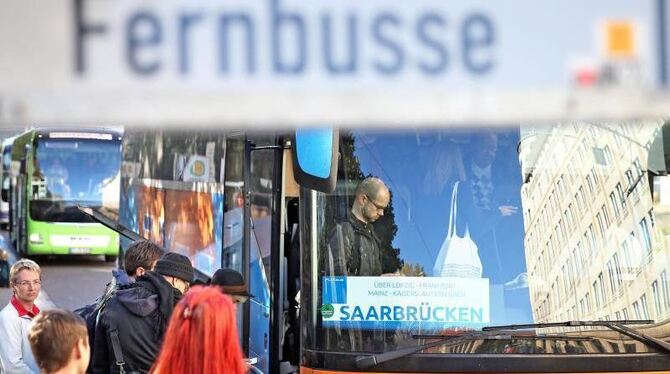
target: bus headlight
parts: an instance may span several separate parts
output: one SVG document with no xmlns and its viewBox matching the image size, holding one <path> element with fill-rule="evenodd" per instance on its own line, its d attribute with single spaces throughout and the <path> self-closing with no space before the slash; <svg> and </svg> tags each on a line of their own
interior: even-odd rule
<svg viewBox="0 0 670 374">
<path fill-rule="evenodd" d="M 30 243 L 35 244 L 42 244 L 43 242 L 41 236 L 37 233 L 32 233 L 29 238 Z"/>
</svg>

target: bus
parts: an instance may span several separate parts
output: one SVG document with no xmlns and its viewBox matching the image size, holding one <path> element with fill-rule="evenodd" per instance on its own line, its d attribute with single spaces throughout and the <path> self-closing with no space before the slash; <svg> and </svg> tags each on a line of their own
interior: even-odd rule
<svg viewBox="0 0 670 374">
<path fill-rule="evenodd" d="M 667 372 L 670 368 L 670 177 L 668 173 L 670 121 L 652 120 L 614 123 L 519 124 L 512 126 L 426 129 L 404 128 L 382 129 L 359 128 L 290 130 L 270 132 L 199 130 L 182 131 L 127 129 L 124 137 L 120 213 L 120 222 L 167 249 L 187 255 L 198 269 L 209 275 L 219 268 L 233 268 L 244 274 L 252 299 L 238 310 L 240 340 L 245 352 L 263 373 L 414 373 L 523 372 L 530 373 Z M 348 239 L 353 245 L 342 248 L 343 226 L 348 221 L 376 241 L 377 251 L 364 254 L 360 240 Z M 371 176 L 384 183 L 390 195 L 388 201 L 358 186 Z M 364 256 L 376 256 L 380 269 L 361 272 Z"/>
<path fill-rule="evenodd" d="M 118 210 L 119 182 L 122 131 L 111 128 L 89 128 L 42 127 L 29 130 L 15 137 L 11 151 L 9 200 L 10 204 L 10 237 L 12 244 L 21 255 L 104 255 L 107 262 L 115 261 L 120 251 L 118 234 L 92 220 L 77 209 L 78 205 L 100 208 L 104 207 L 111 211 Z"/>
<path fill-rule="evenodd" d="M 9 137 L 3 141 L 0 147 L 0 153 L 2 162 L 0 164 L 1 171 L 0 178 L 1 178 L 0 183 L 3 193 L 0 197 L 0 228 L 5 229 L 9 229 L 9 203 L 7 197 L 10 195 L 8 194 L 10 181 L 9 174 L 9 170 L 11 162 L 11 151 L 14 137 Z"/>
</svg>

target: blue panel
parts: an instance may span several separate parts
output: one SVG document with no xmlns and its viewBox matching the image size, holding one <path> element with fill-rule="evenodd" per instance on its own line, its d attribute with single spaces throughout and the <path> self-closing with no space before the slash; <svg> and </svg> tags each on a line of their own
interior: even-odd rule
<svg viewBox="0 0 670 374">
<path fill-rule="evenodd" d="M 306 129 L 296 130 L 295 142 L 298 166 L 307 174 L 324 179 L 328 178 L 330 173 L 333 141 L 333 129 L 325 128 L 327 129 Z"/>
<path fill-rule="evenodd" d="M 342 276 L 337 276 L 335 277 L 323 277 L 323 295 L 322 299 L 323 304 L 347 304 L 347 286 L 346 277 Z"/>
</svg>

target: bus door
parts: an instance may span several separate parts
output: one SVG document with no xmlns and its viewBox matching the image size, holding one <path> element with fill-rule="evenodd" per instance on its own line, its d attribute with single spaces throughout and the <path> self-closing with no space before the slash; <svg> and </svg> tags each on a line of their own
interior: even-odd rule
<svg viewBox="0 0 670 374">
<path fill-rule="evenodd" d="M 249 220 L 249 273 L 250 291 L 253 296 L 249 305 L 249 358 L 258 357 L 258 368 L 266 372 L 286 374 L 298 372 L 299 356 L 299 328 L 298 307 L 300 271 L 300 256 L 298 222 L 298 203 L 299 189 L 292 172 L 291 154 L 287 149 L 288 139 L 261 137 L 251 139 L 249 146 L 248 194 Z"/>
<path fill-rule="evenodd" d="M 245 201 L 245 215 L 248 219 L 249 224 L 245 227 L 248 246 L 248 270 L 247 277 L 249 284 L 249 289 L 252 296 L 246 305 L 248 318 L 246 320 L 248 324 L 245 328 L 248 333 L 248 358 L 257 359 L 256 367 L 265 373 L 269 373 L 274 366 L 270 357 L 272 348 L 271 333 L 272 288 L 274 276 L 278 274 L 278 267 L 277 262 L 273 261 L 279 249 L 277 235 L 280 215 L 277 206 L 274 191 L 278 184 L 276 174 L 276 160 L 282 156 L 277 151 L 275 136 L 256 136 L 248 138 L 247 147 L 247 180 L 245 184 L 247 189 Z"/>
</svg>

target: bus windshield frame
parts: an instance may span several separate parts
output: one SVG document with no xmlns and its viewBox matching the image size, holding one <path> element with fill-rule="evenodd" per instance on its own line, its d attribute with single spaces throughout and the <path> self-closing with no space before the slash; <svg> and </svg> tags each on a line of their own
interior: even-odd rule
<svg viewBox="0 0 670 374">
<path fill-rule="evenodd" d="M 665 202 L 661 194 L 667 179 L 662 134 L 667 122 L 649 122 L 630 124 L 588 124 L 456 130 L 341 130 L 337 187 L 333 194 L 301 189 L 302 270 L 301 309 L 305 358 L 317 367 L 335 370 L 355 370 L 358 357 L 410 348 L 434 341 L 419 335 L 461 334 L 488 326 L 584 320 L 652 319 L 653 325 L 632 327 L 649 336 L 667 340 L 670 336 L 670 306 L 666 306 L 670 252 L 664 243 Z M 567 369 L 582 372 L 587 361 L 607 371 L 646 356 L 650 368 L 667 368 L 669 358 L 657 350 L 607 328 L 566 326 L 534 329 L 521 338 L 513 334 L 489 339 L 475 333 L 374 368 L 381 371 L 428 371 L 447 362 L 456 370 L 468 370 L 468 359 L 477 358 L 478 367 L 493 371 L 501 360 L 520 354 L 548 372 Z M 465 238 L 469 233 L 479 260 L 467 260 L 465 255 L 441 254 L 452 237 Z M 488 188 L 503 190 L 498 197 L 491 195 L 489 209 L 479 206 L 475 173 L 488 174 Z M 482 228 L 487 220 L 495 221 L 485 230 L 496 230 L 499 260 L 498 272 L 491 271 L 493 254 Z M 389 198 L 362 186 L 369 176 L 378 178 L 389 189 Z M 451 225 L 456 203 L 461 218 Z M 613 355 L 622 360 L 615 363 L 603 357 Z M 380 258 L 372 262 L 361 254 Z M 468 192 L 470 201 L 460 196 Z"/>
<path fill-rule="evenodd" d="M 93 207 L 102 207 L 106 200 L 118 200 L 121 157 L 121 141 L 114 136 L 110 139 L 104 138 L 97 139 L 77 138 L 38 138 L 35 142 L 32 176 L 30 180 L 32 185 L 32 195 L 30 195 L 30 217 L 36 221 L 59 222 L 87 222 L 91 221 L 75 208 L 77 204 Z M 118 202 L 113 206 L 118 208 Z"/>
</svg>

